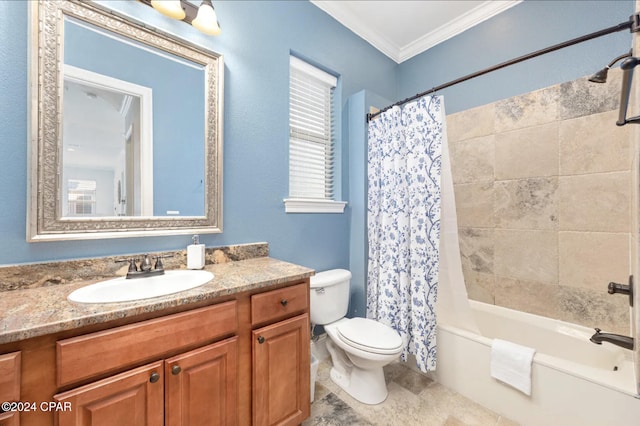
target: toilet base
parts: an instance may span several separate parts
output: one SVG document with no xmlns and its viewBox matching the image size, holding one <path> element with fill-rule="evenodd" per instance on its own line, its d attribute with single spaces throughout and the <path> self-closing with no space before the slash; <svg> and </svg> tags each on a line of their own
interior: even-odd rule
<svg viewBox="0 0 640 426">
<path fill-rule="evenodd" d="M 367 370 L 360 369 L 356 367 L 351 369 L 350 373 L 346 375 L 342 373 L 333 366 L 330 371 L 330 377 L 332 381 L 355 399 L 365 404 L 374 405 L 381 403 L 386 400 L 388 393 L 382 368 L 378 368 Z"/>
<path fill-rule="evenodd" d="M 381 403 L 386 399 L 388 394 L 382 366 L 365 369 L 360 368 L 354 365 L 348 358 L 343 350 L 337 347 L 331 339 L 327 339 L 327 348 L 331 356 L 333 365 L 330 371 L 330 377 L 333 382 L 354 398 L 359 401 L 366 404 L 373 405 Z"/>
</svg>

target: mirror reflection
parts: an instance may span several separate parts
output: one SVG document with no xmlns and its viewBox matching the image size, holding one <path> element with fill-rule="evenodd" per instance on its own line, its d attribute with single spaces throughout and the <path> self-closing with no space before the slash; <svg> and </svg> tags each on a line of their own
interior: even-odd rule
<svg viewBox="0 0 640 426">
<path fill-rule="evenodd" d="M 112 78 L 107 85 L 98 82 L 106 82 L 106 76 L 88 72 L 66 65 L 64 81 L 62 148 L 62 176 L 59 190 L 62 195 L 60 204 L 62 217 L 82 217 L 153 215 L 152 201 L 153 189 L 152 171 L 148 163 L 140 160 L 146 157 L 152 158 L 153 152 L 149 120 L 141 121 L 141 100 L 150 106 L 152 93 L 148 88 L 138 87 L 138 92 L 118 90 L 117 86 L 126 87 L 125 83 Z"/>
<path fill-rule="evenodd" d="M 98 27 L 67 16 L 64 21 L 64 74 L 65 88 L 63 108 L 63 178 L 59 189 L 62 196 L 62 217 L 77 216 L 73 209 L 90 216 L 204 216 L 204 95 L 204 66 L 106 31 Z M 67 198 L 69 179 L 77 180 L 78 175 L 100 177 L 92 180 L 97 189 L 91 207 L 84 205 L 77 209 L 75 201 Z M 119 181 L 125 197 L 114 199 Z M 141 120 L 141 105 L 145 114 Z"/>
</svg>

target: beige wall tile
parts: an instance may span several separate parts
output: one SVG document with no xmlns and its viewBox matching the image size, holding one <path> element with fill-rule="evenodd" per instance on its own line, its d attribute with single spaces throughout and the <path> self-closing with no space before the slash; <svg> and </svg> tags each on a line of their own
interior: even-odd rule
<svg viewBox="0 0 640 426">
<path fill-rule="evenodd" d="M 631 210 L 631 170 L 633 125 L 616 127 L 621 75 L 620 69 L 611 69 L 608 83 L 601 85 L 590 83 L 584 78 L 451 115 L 447 118 L 459 227 L 460 250 L 468 295 L 472 299 L 624 334 L 628 333 L 629 321 L 627 297 L 607 295 L 606 287 L 609 281 L 626 282 L 630 267 Z"/>
<path fill-rule="evenodd" d="M 609 70 L 607 82 L 603 84 L 593 83 L 588 81 L 588 76 L 561 84 L 559 92 L 558 119 L 561 120 L 590 115 L 618 109 L 619 105 L 621 81 L 622 71 L 618 68 Z"/>
<path fill-rule="evenodd" d="M 563 286 L 586 288 L 605 293 L 609 282 L 614 281 L 626 283 L 630 272 L 630 257 L 629 252 L 630 240 L 629 233 L 579 232 L 559 232 L 559 283 Z"/>
<path fill-rule="evenodd" d="M 559 171 L 558 160 L 558 137 L 559 127 L 557 122 L 498 134 L 495 140 L 495 175 L 497 180 L 514 179 L 526 177 L 557 176 Z"/>
<path fill-rule="evenodd" d="M 551 87 L 506 99 L 496 102 L 496 121 L 495 128 L 497 133 L 539 125 L 555 121 L 557 116 L 557 102 L 559 90 L 558 86 Z"/>
<path fill-rule="evenodd" d="M 560 318 L 558 298 L 559 285 L 525 280 L 521 280 L 498 276 L 497 275 L 495 285 L 495 304 L 501 306 L 538 315 L 554 318 Z"/>
<path fill-rule="evenodd" d="M 482 273 L 471 270 L 463 270 L 464 274 L 465 284 L 469 299 L 483 302 L 493 304 L 495 303 L 494 293 L 495 275 Z"/>
<path fill-rule="evenodd" d="M 457 113 L 447 116 L 447 133 L 448 141 L 453 142 L 494 134 L 495 108 L 493 103 L 482 106 Z"/>
<path fill-rule="evenodd" d="M 492 229 L 470 228 L 459 228 L 459 235 L 460 251 L 463 269 L 465 271 L 470 271 L 488 274 L 494 274 L 494 232 Z"/>
<path fill-rule="evenodd" d="M 494 177 L 494 145 L 495 135 L 488 136 L 460 141 L 450 144 L 451 164 L 454 183 L 470 183 L 484 181 L 493 181 Z"/>
<path fill-rule="evenodd" d="M 558 283 L 558 255 L 557 232 L 538 230 L 534 231 L 526 230 L 504 230 L 496 229 L 494 235 L 495 240 L 494 261 L 494 269 L 496 274 L 500 276 L 529 281 L 536 281 L 544 283 L 554 284 Z"/>
<path fill-rule="evenodd" d="M 605 331 L 629 336 L 630 322 L 629 305 L 627 296 L 617 295 L 610 295 L 605 291 L 597 291 L 593 290 L 560 286 L 559 290 L 555 296 L 559 306 L 559 319 L 565 321 L 582 325 L 586 327 L 600 328 Z"/>
<path fill-rule="evenodd" d="M 559 204 L 559 230 L 587 231 L 630 232 L 630 172 L 616 172 L 563 177 L 559 178 L 558 196 Z"/>
<path fill-rule="evenodd" d="M 630 170 L 631 164 L 630 139 L 632 127 L 628 125 L 620 127 L 615 125 L 617 118 L 617 110 L 563 121 L 560 123 L 559 140 L 560 175 L 567 175 Z"/>
<path fill-rule="evenodd" d="M 626 298 L 617 299 L 604 292 L 597 292 L 593 290 L 566 287 L 536 282 L 497 277 L 495 285 L 495 305 L 582 325 L 586 327 L 598 327 L 609 332 L 629 335 L 629 306 Z"/>
<path fill-rule="evenodd" d="M 458 227 L 492 227 L 494 219 L 493 196 L 493 182 L 487 182 L 483 183 L 459 184 L 454 186 L 454 190 L 458 223 Z"/>
<path fill-rule="evenodd" d="M 495 222 L 497 228 L 534 229 L 541 229 L 552 230 L 558 228 L 557 195 L 558 177 L 549 178 L 533 178 L 505 181 L 499 181 L 494 184 L 494 202 Z"/>
</svg>

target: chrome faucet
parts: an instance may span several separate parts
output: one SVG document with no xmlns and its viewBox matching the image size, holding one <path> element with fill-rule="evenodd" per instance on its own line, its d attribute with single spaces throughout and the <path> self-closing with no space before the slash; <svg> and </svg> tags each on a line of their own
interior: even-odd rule
<svg viewBox="0 0 640 426">
<path fill-rule="evenodd" d="M 596 333 L 590 338 L 590 341 L 596 344 L 600 345 L 604 342 L 608 342 L 620 347 L 631 350 L 633 350 L 634 346 L 634 340 L 632 337 L 624 336 L 616 334 L 608 333 L 601 333 L 601 329 L 595 328 Z"/>
<path fill-rule="evenodd" d="M 164 274 L 164 267 L 162 262 L 162 258 L 171 257 L 174 255 L 154 256 L 155 264 L 152 265 L 152 260 L 149 254 L 144 254 L 139 266 L 136 263 L 136 258 L 122 259 L 116 259 L 115 262 L 125 262 L 129 263 L 128 273 L 127 271 L 126 279 L 141 278 L 156 275 L 160 275 Z"/>
</svg>

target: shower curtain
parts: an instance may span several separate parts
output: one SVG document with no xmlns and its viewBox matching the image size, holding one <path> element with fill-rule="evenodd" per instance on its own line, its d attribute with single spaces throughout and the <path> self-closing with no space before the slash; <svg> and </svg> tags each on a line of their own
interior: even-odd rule
<svg viewBox="0 0 640 426">
<path fill-rule="evenodd" d="M 368 158 L 368 246 L 367 316 L 390 326 L 399 332 L 405 345 L 402 355 L 404 361 L 410 353 L 416 356 L 418 367 L 423 371 L 434 370 L 436 365 L 436 306 L 439 268 L 441 152 L 443 139 L 446 138 L 444 122 L 444 103 L 441 96 L 430 96 L 406 105 L 403 109 L 395 107 L 381 114 L 369 123 Z"/>
</svg>

